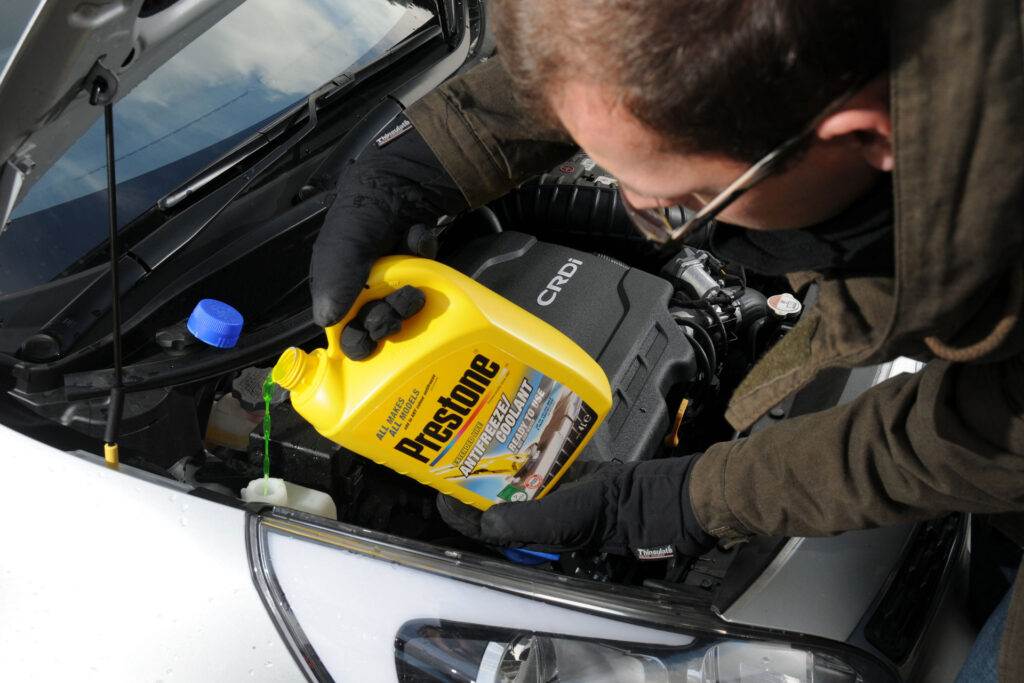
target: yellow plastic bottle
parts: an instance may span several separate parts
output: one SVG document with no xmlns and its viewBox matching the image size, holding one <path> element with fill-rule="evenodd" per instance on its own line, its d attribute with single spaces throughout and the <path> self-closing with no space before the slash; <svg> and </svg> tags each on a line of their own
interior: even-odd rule
<svg viewBox="0 0 1024 683">
<path fill-rule="evenodd" d="M 480 509 L 508 500 L 528 500 L 542 496 L 560 479 L 611 407 L 611 391 L 605 374 L 594 360 L 560 331 L 457 271 L 433 260 L 393 255 L 377 262 L 349 317 L 327 330 L 328 347 L 307 353 L 294 347 L 283 352 L 272 372 L 273 380 L 291 392 L 292 406 L 324 436 L 353 451 Z M 421 289 L 427 298 L 422 310 L 404 322 L 401 331 L 382 341 L 371 356 L 356 362 L 340 351 L 340 330 L 364 303 L 385 296 L 407 284 Z"/>
</svg>

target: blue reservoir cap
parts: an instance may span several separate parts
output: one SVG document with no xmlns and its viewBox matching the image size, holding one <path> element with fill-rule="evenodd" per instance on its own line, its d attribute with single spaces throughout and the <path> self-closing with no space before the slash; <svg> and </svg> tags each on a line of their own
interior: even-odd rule
<svg viewBox="0 0 1024 683">
<path fill-rule="evenodd" d="M 537 565 L 550 561 L 557 561 L 561 558 L 559 554 L 528 550 L 524 548 L 507 548 L 502 551 L 508 559 L 517 563 L 530 566 Z"/>
<path fill-rule="evenodd" d="M 228 304 L 214 299 L 202 299 L 195 307 L 187 322 L 187 328 L 196 338 L 210 345 L 220 348 L 229 348 L 235 346 L 243 326 L 243 317 L 237 310 Z"/>
</svg>

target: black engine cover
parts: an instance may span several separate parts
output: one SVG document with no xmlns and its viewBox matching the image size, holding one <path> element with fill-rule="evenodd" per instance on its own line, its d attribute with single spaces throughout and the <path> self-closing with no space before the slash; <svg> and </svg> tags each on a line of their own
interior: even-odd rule
<svg viewBox="0 0 1024 683">
<path fill-rule="evenodd" d="M 613 407 L 580 458 L 605 461 L 616 459 L 626 462 L 651 457 L 667 433 L 678 406 L 669 406 L 666 398 L 673 387 L 692 381 L 699 369 L 690 342 L 667 310 L 673 287 L 666 280 L 605 257 L 539 241 L 523 233 L 505 232 L 474 241 L 447 262 L 452 266 L 559 329 L 598 361 L 609 379 L 613 395 Z"/>
</svg>

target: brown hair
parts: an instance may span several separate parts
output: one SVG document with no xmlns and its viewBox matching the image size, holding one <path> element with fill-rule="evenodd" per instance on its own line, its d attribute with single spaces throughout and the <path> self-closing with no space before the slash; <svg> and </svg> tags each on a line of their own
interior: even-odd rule
<svg viewBox="0 0 1024 683">
<path fill-rule="evenodd" d="M 611 87 L 627 110 L 646 126 L 689 152 L 721 153 L 750 163 L 801 129 L 835 97 L 885 70 L 888 62 L 887 22 L 882 0 L 491 0 L 490 7 L 500 54 L 515 83 L 517 97 L 529 115 L 546 128 L 559 125 L 551 109 L 551 98 L 569 81 Z"/>
</svg>

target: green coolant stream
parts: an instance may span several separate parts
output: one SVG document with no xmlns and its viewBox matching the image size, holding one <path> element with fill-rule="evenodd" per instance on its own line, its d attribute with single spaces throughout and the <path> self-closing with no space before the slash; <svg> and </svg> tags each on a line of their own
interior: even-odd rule
<svg viewBox="0 0 1024 683">
<path fill-rule="evenodd" d="M 271 425 L 270 406 L 275 384 L 270 373 L 267 377 L 263 385 L 263 396 L 265 404 L 265 412 L 263 420 L 264 447 L 264 460 L 263 464 L 264 482 L 264 495 L 267 495 L 270 469 L 269 440 L 271 431 Z"/>
</svg>

